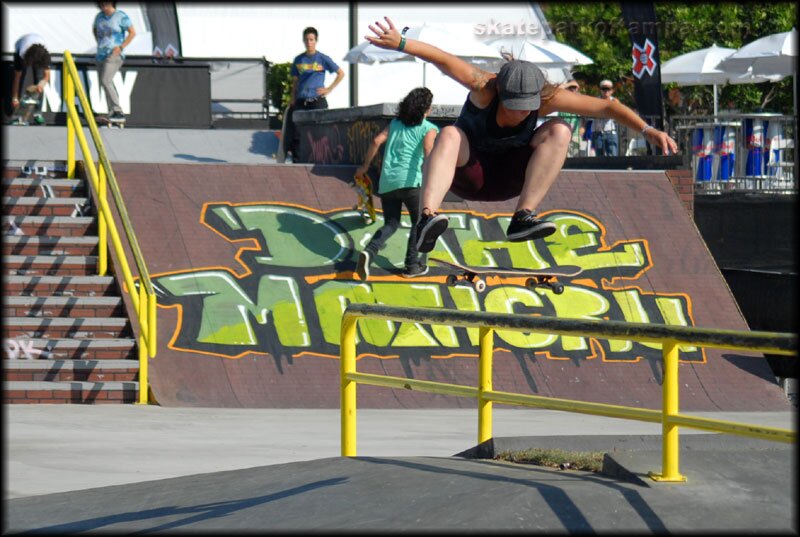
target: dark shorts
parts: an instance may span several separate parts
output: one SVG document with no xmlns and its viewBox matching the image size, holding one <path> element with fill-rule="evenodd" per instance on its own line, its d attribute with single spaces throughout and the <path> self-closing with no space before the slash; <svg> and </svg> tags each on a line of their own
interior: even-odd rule
<svg viewBox="0 0 800 537">
<path fill-rule="evenodd" d="M 525 176 L 525 171 L 533 151 L 529 145 L 509 149 L 496 153 L 481 152 L 470 146 L 470 154 L 468 162 L 463 166 L 456 168 L 453 182 L 450 190 L 455 194 L 463 199 L 485 201 L 504 201 L 519 196 L 523 187 Z"/>
</svg>

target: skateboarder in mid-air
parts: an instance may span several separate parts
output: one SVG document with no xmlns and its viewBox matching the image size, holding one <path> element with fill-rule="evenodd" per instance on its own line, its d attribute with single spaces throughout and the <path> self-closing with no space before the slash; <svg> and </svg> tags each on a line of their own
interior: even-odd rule
<svg viewBox="0 0 800 537">
<path fill-rule="evenodd" d="M 547 82 L 541 70 L 533 62 L 510 60 L 495 74 L 475 67 L 457 57 L 427 43 L 405 38 L 387 16 L 384 23 L 378 22 L 368 27 L 374 34 L 365 38 L 377 47 L 399 50 L 433 64 L 444 73 L 467 88 L 470 92 L 455 125 L 444 127 L 438 137 L 423 176 L 422 213 L 417 226 L 419 252 L 431 252 L 437 239 L 447 228 L 447 216 L 436 213 L 449 189 L 466 200 L 500 201 L 519 196 L 515 212 L 506 233 L 509 241 L 525 241 L 545 237 L 555 232 L 555 224 L 537 217 L 536 209 L 557 177 L 565 160 L 571 136 L 571 129 L 563 119 L 551 118 L 537 128 L 537 118 L 558 111 L 593 117 L 608 117 L 641 132 L 647 141 L 657 146 L 666 154 L 677 152 L 677 143 L 665 133 L 650 126 L 632 110 L 619 102 L 567 91 Z"/>
<path fill-rule="evenodd" d="M 416 234 L 414 224 L 418 220 L 423 161 L 427 159 L 433 147 L 439 128 L 425 118 L 431 113 L 433 94 L 427 88 L 421 87 L 412 90 L 399 104 L 398 117 L 392 120 L 374 139 L 366 154 L 365 161 L 356 172 L 357 177 L 365 174 L 382 144 L 386 143 L 378 190 L 384 213 L 384 224 L 360 254 L 356 271 L 362 280 L 368 280 L 371 260 L 400 226 L 402 204 L 405 205 L 411 217 L 412 227 L 410 231 L 405 260 L 405 270 L 402 275 L 409 278 L 425 274 L 428 270 L 425 260 L 418 255 Z"/>
</svg>

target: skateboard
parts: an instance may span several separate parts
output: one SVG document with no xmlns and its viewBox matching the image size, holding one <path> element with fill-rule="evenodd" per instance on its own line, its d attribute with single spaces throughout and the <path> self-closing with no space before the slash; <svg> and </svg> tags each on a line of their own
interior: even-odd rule
<svg viewBox="0 0 800 537">
<path fill-rule="evenodd" d="M 556 294 L 562 294 L 564 290 L 563 284 L 555 280 L 559 277 L 573 277 L 583 272 L 580 267 L 572 265 L 566 265 L 544 269 L 532 270 L 502 267 L 476 267 L 454 263 L 439 258 L 431 257 L 428 261 L 433 261 L 455 271 L 447 276 L 447 284 L 454 287 L 460 280 L 469 282 L 478 293 L 482 293 L 486 287 L 486 282 L 479 276 L 484 275 L 514 277 L 512 276 L 527 277 L 526 286 L 530 289 L 540 286 L 548 287 Z"/>
<path fill-rule="evenodd" d="M 112 120 L 107 116 L 96 116 L 96 123 L 100 126 L 104 126 L 107 128 L 115 128 L 124 129 L 125 125 L 125 120 Z"/>
<path fill-rule="evenodd" d="M 20 107 L 24 108 L 24 112 L 18 114 L 16 119 L 11 123 L 18 125 L 29 125 L 30 121 L 35 109 L 41 104 L 38 97 L 38 87 L 35 85 L 31 85 L 26 88 L 25 93 L 19 104 Z"/>
<path fill-rule="evenodd" d="M 354 175 L 354 183 L 350 185 L 356 192 L 358 199 L 356 205 L 353 206 L 353 209 L 358 211 L 360 215 L 368 225 L 376 221 L 376 213 L 373 198 L 373 189 L 372 182 L 368 175 L 364 174 L 364 176 Z"/>
<path fill-rule="evenodd" d="M 286 156 L 285 151 L 285 139 L 288 121 L 287 121 L 289 114 L 290 105 L 287 105 L 283 112 L 283 119 L 278 147 L 276 152 L 275 157 L 277 163 L 285 163 Z"/>
</svg>

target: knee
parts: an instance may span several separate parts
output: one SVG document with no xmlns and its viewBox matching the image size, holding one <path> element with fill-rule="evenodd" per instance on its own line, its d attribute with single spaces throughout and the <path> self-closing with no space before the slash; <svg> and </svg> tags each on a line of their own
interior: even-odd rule
<svg viewBox="0 0 800 537">
<path fill-rule="evenodd" d="M 534 148 L 543 143 L 550 143 L 566 147 L 569 145 L 572 137 L 572 131 L 569 125 L 563 120 L 559 118 L 555 118 L 548 121 L 537 129 L 539 136 L 534 136 L 533 143 Z"/>
<path fill-rule="evenodd" d="M 450 125 L 442 128 L 436 139 L 436 145 L 458 146 L 460 144 L 462 133 L 457 127 Z"/>
</svg>

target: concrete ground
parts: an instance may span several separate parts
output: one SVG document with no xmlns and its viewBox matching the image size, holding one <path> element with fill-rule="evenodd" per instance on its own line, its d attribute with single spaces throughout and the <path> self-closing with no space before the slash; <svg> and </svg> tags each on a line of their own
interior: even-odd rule
<svg viewBox="0 0 800 537">
<path fill-rule="evenodd" d="M 135 128 L 116 129 L 100 128 L 99 131 L 110 162 L 142 162 L 200 164 L 205 163 L 222 164 L 226 163 L 245 164 L 275 164 L 273 156 L 279 144 L 275 131 L 239 129 L 169 129 Z M 3 126 L 4 159 L 15 160 L 64 161 L 67 157 L 67 127 L 53 126 Z M 76 158 L 83 159 L 80 148 L 76 143 Z M 97 155 L 90 140 L 89 145 L 96 161 Z M 89 129 L 84 127 L 87 139 L 91 140 Z"/>
<path fill-rule="evenodd" d="M 455 457 L 478 443 L 476 409 L 402 410 L 359 409 L 357 458 L 340 458 L 339 410 L 169 408 L 133 405 L 5 405 L 6 449 L 4 531 L 68 531 L 369 530 L 449 530 L 640 531 L 644 532 L 726 530 L 796 531 L 795 446 L 682 429 L 680 470 L 687 478 L 686 484 L 655 483 L 645 474 L 661 470 L 660 425 L 547 410 L 495 408 L 494 414 L 495 451 L 526 446 L 609 453 L 608 475 Z M 695 415 L 796 430 L 795 412 L 699 413 Z"/>
</svg>

